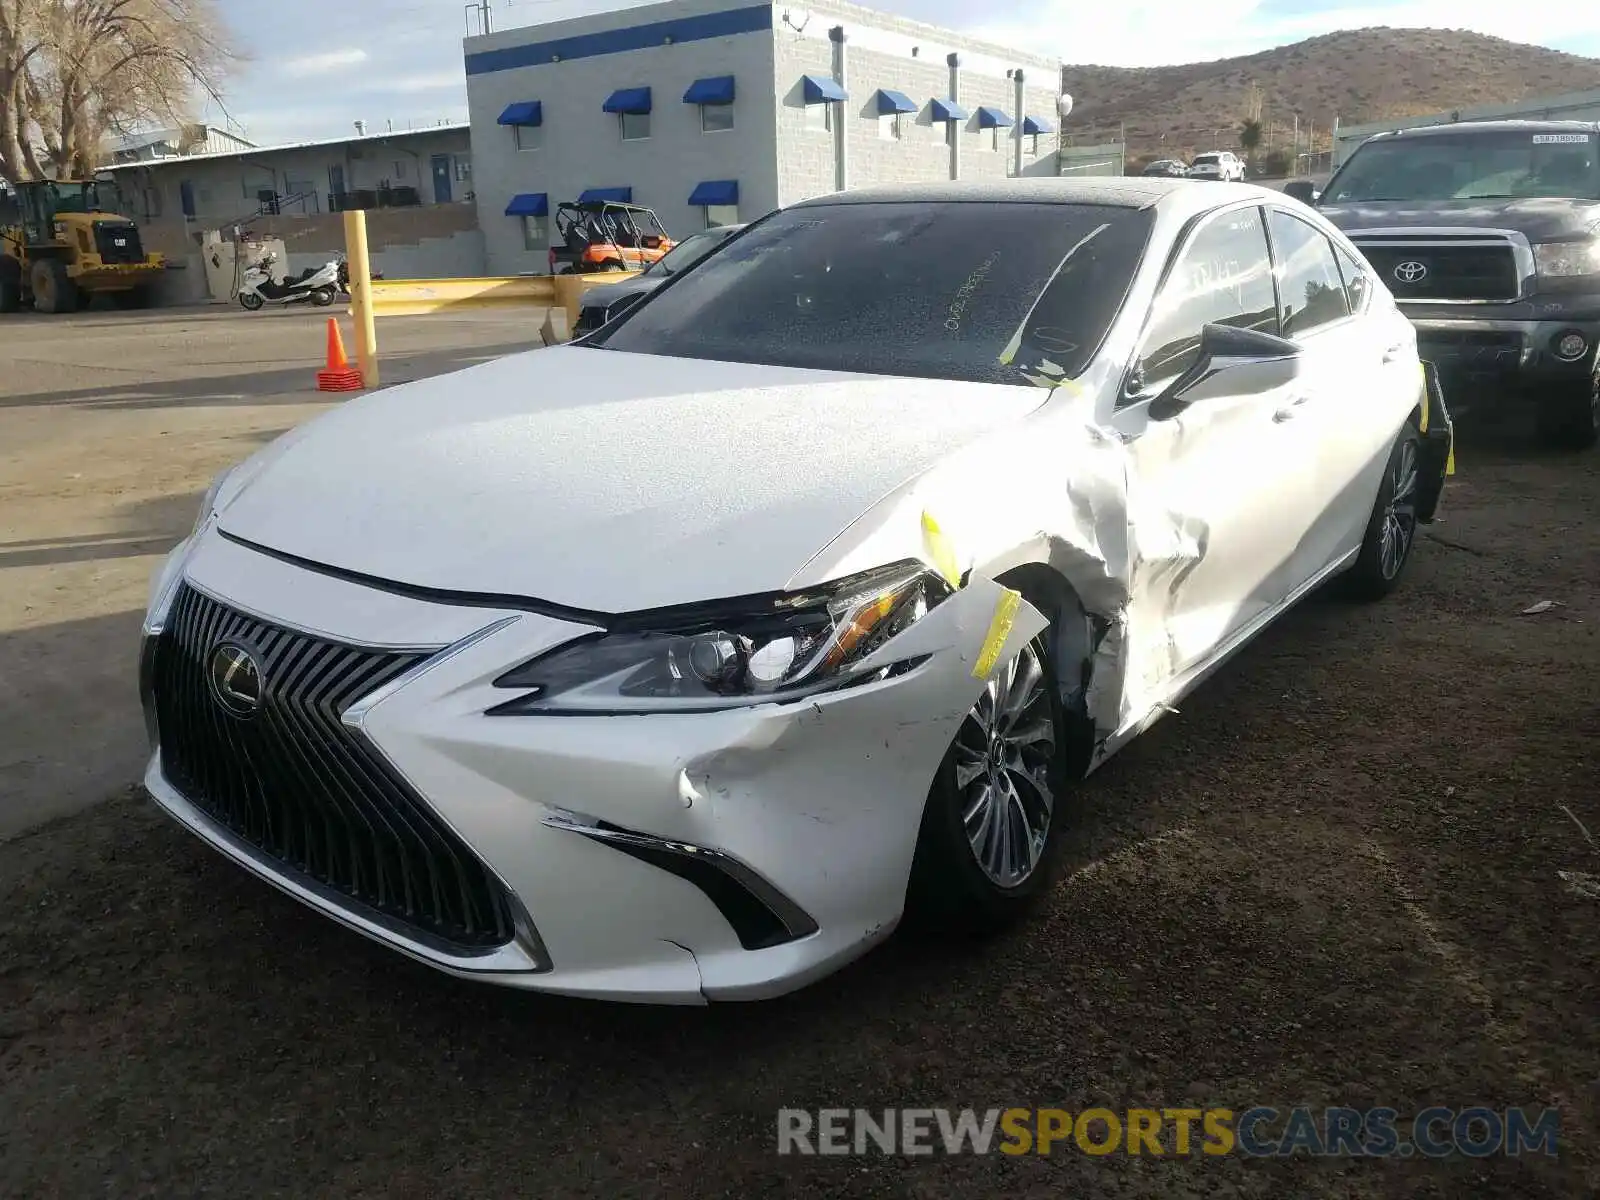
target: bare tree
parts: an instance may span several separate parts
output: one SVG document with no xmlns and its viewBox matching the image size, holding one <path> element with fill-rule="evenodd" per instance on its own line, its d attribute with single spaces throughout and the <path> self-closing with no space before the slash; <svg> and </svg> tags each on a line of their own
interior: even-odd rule
<svg viewBox="0 0 1600 1200">
<path fill-rule="evenodd" d="M 59 175 L 86 175 L 96 167 L 107 136 L 155 123 L 182 123 L 199 92 L 216 97 L 221 75 L 232 56 L 212 0 L 0 0 L 0 176 L 15 180 L 39 177 L 49 168 Z"/>
</svg>

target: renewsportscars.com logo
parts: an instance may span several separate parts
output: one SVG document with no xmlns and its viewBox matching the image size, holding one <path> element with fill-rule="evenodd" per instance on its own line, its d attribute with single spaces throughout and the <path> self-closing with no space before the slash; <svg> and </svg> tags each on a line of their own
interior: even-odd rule
<svg viewBox="0 0 1600 1200">
<path fill-rule="evenodd" d="M 1050 1154 L 1058 1150 L 1093 1155 L 1309 1157 L 1413 1157 L 1556 1155 L 1559 1124 L 1557 1110 L 1430 1107 L 1407 1119 L 1394 1109 L 1325 1108 L 1256 1106 L 1242 1111 L 1220 1108 L 1105 1109 L 992 1108 L 982 1112 L 941 1108 L 778 1110 L 777 1153 L 811 1155 Z"/>
</svg>

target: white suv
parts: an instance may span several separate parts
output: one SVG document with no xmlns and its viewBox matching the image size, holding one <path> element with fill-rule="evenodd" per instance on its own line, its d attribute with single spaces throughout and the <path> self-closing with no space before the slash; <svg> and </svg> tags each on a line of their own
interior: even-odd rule
<svg viewBox="0 0 1600 1200">
<path fill-rule="evenodd" d="M 1188 177 L 1193 178 L 1226 181 L 1243 181 L 1245 177 L 1245 163 L 1231 152 L 1224 152 L 1201 153 L 1195 157 L 1188 171 Z"/>
</svg>

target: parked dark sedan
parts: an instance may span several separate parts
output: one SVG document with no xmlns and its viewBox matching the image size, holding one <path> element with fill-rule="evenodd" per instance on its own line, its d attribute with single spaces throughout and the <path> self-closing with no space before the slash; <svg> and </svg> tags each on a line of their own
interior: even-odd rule
<svg viewBox="0 0 1600 1200">
<path fill-rule="evenodd" d="M 1180 160 L 1160 159 L 1147 164 L 1140 174 L 1146 176 L 1153 176 L 1179 178 L 1188 177 L 1188 166 Z"/>
<path fill-rule="evenodd" d="M 745 227 L 742 223 L 712 227 L 684 239 L 659 260 L 632 278 L 620 282 L 591 289 L 585 293 L 577 322 L 573 331 L 575 336 L 593 331 L 605 323 L 615 308 L 636 302 L 653 291 L 673 275 L 687 268 L 715 249 L 733 234 Z"/>
</svg>

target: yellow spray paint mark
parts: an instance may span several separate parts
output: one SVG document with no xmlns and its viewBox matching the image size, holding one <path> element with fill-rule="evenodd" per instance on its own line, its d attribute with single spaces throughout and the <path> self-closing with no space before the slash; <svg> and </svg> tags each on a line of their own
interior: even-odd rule
<svg viewBox="0 0 1600 1200">
<path fill-rule="evenodd" d="M 1453 476 L 1456 472 L 1454 450 L 1454 439 L 1452 430 L 1445 471 L 1446 476 Z"/>
<path fill-rule="evenodd" d="M 996 605 L 989 629 L 972 672 L 973 677 L 980 680 L 986 680 L 993 670 L 1003 647 L 1012 629 L 1021 599 L 1020 592 L 1004 588 Z"/>
<path fill-rule="evenodd" d="M 922 516 L 924 546 L 932 563 L 953 589 L 960 585 L 961 572 L 958 561 L 949 540 L 931 515 L 925 511 Z"/>
<path fill-rule="evenodd" d="M 1420 426 L 1420 432 L 1426 434 L 1429 424 L 1430 394 L 1425 369 L 1422 369 L 1422 384 Z"/>
</svg>

